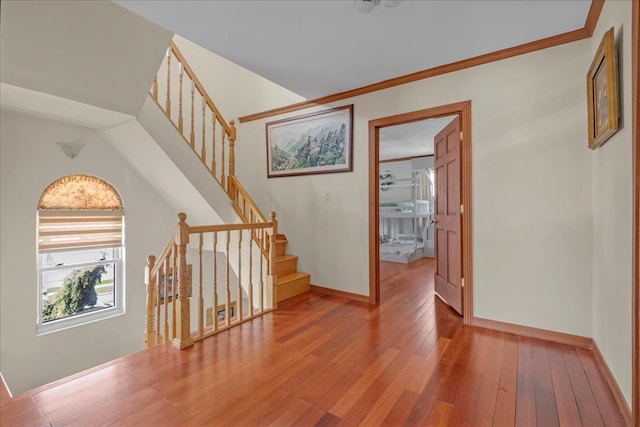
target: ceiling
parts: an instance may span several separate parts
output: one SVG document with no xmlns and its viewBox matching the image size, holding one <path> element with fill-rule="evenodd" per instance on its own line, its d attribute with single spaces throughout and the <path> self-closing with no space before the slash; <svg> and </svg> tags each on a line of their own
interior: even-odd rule
<svg viewBox="0 0 640 427">
<path fill-rule="evenodd" d="M 288 0 L 142 1 L 116 0 L 86 2 L 64 1 L 2 1 L 1 6 L 1 105 L 23 111 L 41 106 L 35 113 L 56 118 L 66 113 L 70 120 L 92 127 L 103 128 L 126 120 L 138 113 L 147 93 L 146 83 L 152 80 L 173 32 L 178 34 L 308 99 L 336 93 L 584 27 L 591 0 L 470 0 L 403 0 L 393 9 L 380 4 L 368 13 L 357 12 L 354 0 Z M 398 158 L 429 154 L 427 145 L 444 125 L 435 121 L 420 122 L 382 129 L 380 159 Z M 136 63 L 135 67 L 112 67 L 112 64 Z M 97 110 L 106 113 L 96 122 Z M 52 96 L 45 101 L 43 91 Z M 81 112 L 84 103 L 91 108 Z"/>
<path fill-rule="evenodd" d="M 584 27 L 592 0 L 457 0 L 451 1 L 403 0 L 391 9 L 379 4 L 369 13 L 357 12 L 355 0 L 219 0 L 215 1 L 169 0 L 112 0 L 118 4 L 187 39 L 308 99 L 312 99 L 352 89 L 571 31 Z M 437 118 L 380 129 L 380 160 L 433 154 L 433 138 L 452 118 Z"/>
<path fill-rule="evenodd" d="M 400 159 L 411 157 L 430 155 L 434 153 L 433 137 L 457 116 L 449 116 L 422 120 L 406 124 L 381 128 L 379 132 L 379 160 Z"/>
<path fill-rule="evenodd" d="M 306 98 L 311 99 L 355 88 L 571 31 L 584 27 L 592 0 L 460 0 L 450 1 L 403 0 L 391 9 L 379 4 L 369 14 L 356 11 L 355 0 L 242 0 L 195 1 L 191 0 L 113 0 L 118 4 Z"/>
</svg>

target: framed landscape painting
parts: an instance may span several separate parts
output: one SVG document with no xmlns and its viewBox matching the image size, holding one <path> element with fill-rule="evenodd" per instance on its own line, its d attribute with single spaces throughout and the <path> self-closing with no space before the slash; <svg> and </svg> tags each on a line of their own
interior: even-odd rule
<svg viewBox="0 0 640 427">
<path fill-rule="evenodd" d="M 618 131 L 619 123 L 618 100 L 618 84 L 617 61 L 613 26 L 604 35 L 587 75 L 588 123 L 588 144 L 590 149 L 596 149 Z"/>
<path fill-rule="evenodd" d="M 267 157 L 267 166 L 268 178 L 277 177 L 336 172 L 347 172 L 352 170 L 353 105 L 350 105 L 266 123 Z"/>
</svg>

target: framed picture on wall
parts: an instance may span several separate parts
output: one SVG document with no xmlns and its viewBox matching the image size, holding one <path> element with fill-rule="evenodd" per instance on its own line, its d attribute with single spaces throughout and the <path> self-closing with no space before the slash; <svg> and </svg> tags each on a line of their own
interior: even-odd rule
<svg viewBox="0 0 640 427">
<path fill-rule="evenodd" d="M 174 286 L 173 273 L 173 269 L 170 269 L 167 275 L 167 282 L 165 286 L 165 275 L 163 274 L 159 275 L 159 280 L 158 287 L 160 304 L 163 304 L 165 299 L 165 287 L 166 287 L 167 291 L 168 298 L 168 302 L 171 302 L 173 298 L 173 290 Z M 188 297 L 192 297 L 192 264 L 187 265 L 187 293 Z"/>
<path fill-rule="evenodd" d="M 614 28 L 612 27 L 604 35 L 587 75 L 588 123 L 588 144 L 590 149 L 597 149 L 614 134 L 618 131 L 619 122 L 618 99 L 618 82 L 617 59 L 614 36 Z"/>
<path fill-rule="evenodd" d="M 222 304 L 217 306 L 216 311 L 217 320 L 219 325 L 225 323 L 226 317 L 226 304 Z M 213 326 L 213 307 L 208 307 L 206 311 L 206 326 Z M 236 316 L 237 301 L 232 301 L 229 305 L 230 319 L 233 320 Z"/>
<path fill-rule="evenodd" d="M 268 178 L 300 175 L 352 171 L 352 165 L 353 105 L 349 105 L 266 123 L 267 159 L 267 172 Z"/>
</svg>

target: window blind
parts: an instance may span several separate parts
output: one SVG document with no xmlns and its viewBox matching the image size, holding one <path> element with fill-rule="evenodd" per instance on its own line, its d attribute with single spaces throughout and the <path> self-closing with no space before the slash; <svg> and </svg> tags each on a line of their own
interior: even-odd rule
<svg viewBox="0 0 640 427">
<path fill-rule="evenodd" d="M 100 247 L 117 247 L 123 245 L 123 211 L 105 211 L 93 212 L 89 211 L 67 212 L 41 210 L 38 214 L 38 247 L 39 251 L 82 249 Z"/>
</svg>

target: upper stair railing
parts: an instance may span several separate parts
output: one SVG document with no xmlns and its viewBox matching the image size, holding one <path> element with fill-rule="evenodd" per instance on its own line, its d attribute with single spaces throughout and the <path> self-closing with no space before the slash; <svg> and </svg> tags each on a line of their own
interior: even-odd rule
<svg viewBox="0 0 640 427">
<path fill-rule="evenodd" d="M 235 172 L 235 152 L 236 130 L 234 121 L 227 122 L 218 109 L 175 44 L 171 42 L 163 62 L 153 83 L 150 94 L 190 147 L 210 173 L 231 199 L 234 210 L 245 223 L 260 222 L 267 221 L 236 177 Z M 252 235 L 261 245 L 263 253 L 268 256 L 269 250 L 268 238 L 256 230 Z"/>
<path fill-rule="evenodd" d="M 235 176 L 235 154 L 234 147 L 236 139 L 236 129 L 233 121 L 227 123 L 182 55 L 175 44 L 172 42 L 167 50 L 166 59 L 161 66 L 151 88 L 150 94 L 179 132 L 187 143 L 223 189 L 228 192 L 228 177 Z"/>
<path fill-rule="evenodd" d="M 202 226 L 188 226 L 185 213 L 178 214 L 178 223 L 174 234 L 158 257 L 150 256 L 145 272 L 145 281 L 147 289 L 146 316 L 144 338 L 146 348 L 161 343 L 171 341 L 175 347 L 182 349 L 200 340 L 269 312 L 276 308 L 274 295 L 277 221 L 273 211 L 269 221 L 241 224 L 229 224 Z M 269 235 L 269 258 L 264 254 L 260 242 L 251 236 L 255 235 Z"/>
<path fill-rule="evenodd" d="M 145 277 L 147 296 L 145 331 L 145 346 L 149 347 L 162 342 L 171 341 L 177 348 L 185 348 L 199 340 L 268 312 L 276 307 L 278 301 L 274 297 L 277 223 L 274 212 L 267 221 L 235 176 L 235 153 L 236 129 L 233 121 L 227 123 L 175 44 L 172 41 L 149 93 L 195 154 L 230 198 L 234 209 L 244 223 L 192 227 L 187 224 L 185 214 L 178 214 L 178 227 L 159 257 L 149 256 Z M 191 300 L 197 300 L 197 307 L 191 305 Z"/>
</svg>

